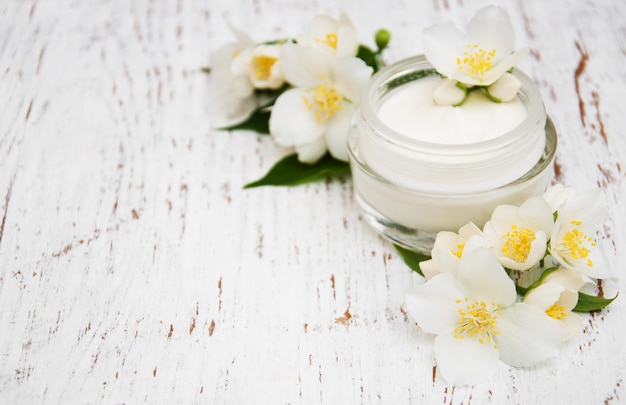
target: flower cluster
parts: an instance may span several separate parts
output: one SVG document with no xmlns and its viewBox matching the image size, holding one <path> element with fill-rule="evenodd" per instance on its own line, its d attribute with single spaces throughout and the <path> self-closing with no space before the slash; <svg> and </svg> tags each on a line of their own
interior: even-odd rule
<svg viewBox="0 0 626 405">
<path fill-rule="evenodd" d="M 594 237 L 604 220 L 606 208 L 600 193 L 577 193 L 573 188 L 555 185 L 542 196 L 531 198 L 519 206 L 499 205 L 482 229 L 470 223 L 455 232 L 439 232 L 429 258 L 397 247 L 407 263 L 424 277 L 424 281 L 406 293 L 406 307 L 409 314 L 425 332 L 435 335 L 434 352 L 439 372 L 450 385 L 478 384 L 501 363 L 520 367 L 534 365 L 556 355 L 562 343 L 583 330 L 583 320 L 577 313 L 604 308 L 614 300 L 587 294 L 580 290 L 592 289 L 602 279 L 612 276 Z M 319 14 L 311 22 L 307 32 L 292 39 L 257 43 L 231 25 L 236 41 L 225 45 L 212 54 L 210 72 L 215 96 L 228 120 L 237 122 L 226 129 L 249 129 L 268 134 L 280 145 L 294 148 L 295 152 L 279 162 L 261 179 L 246 186 L 298 184 L 348 170 L 347 138 L 352 117 L 369 77 L 382 66 L 382 51 L 387 47 L 390 35 L 385 29 L 376 32 L 376 51 L 358 43 L 355 27 L 345 14 L 336 19 Z M 465 34 L 448 24 L 436 25 L 424 31 L 424 54 L 442 77 L 432 96 L 436 104 L 460 106 L 471 91 L 479 90 L 496 103 L 515 99 L 521 85 L 511 69 L 528 50 L 513 51 L 514 31 L 505 11 L 497 7 L 484 7 L 471 19 Z"/>
<path fill-rule="evenodd" d="M 359 44 L 355 28 L 349 18 L 344 14 L 337 19 L 324 15 L 318 15 L 313 18 L 306 33 L 293 39 L 259 43 L 255 43 L 244 33 L 231 26 L 237 42 L 224 45 L 212 54 L 210 73 L 215 88 L 213 93 L 220 99 L 220 106 L 228 119 L 241 122 L 228 128 L 253 128 L 260 132 L 267 131 L 279 145 L 295 148 L 298 163 L 314 165 L 329 153 L 330 159 L 340 162 L 348 162 L 347 137 L 352 116 L 358 105 L 361 94 L 373 72 L 380 67 L 382 50 L 386 47 L 389 40 L 389 33 L 382 29 L 376 34 L 377 52 Z"/>
<path fill-rule="evenodd" d="M 425 332 L 436 335 L 434 352 L 440 373 L 448 383 L 457 385 L 474 384 L 483 380 L 500 362 L 519 367 L 534 365 L 557 354 L 561 343 L 580 332 L 584 326 L 581 317 L 572 311 L 580 310 L 581 302 L 589 298 L 598 304 L 585 310 L 602 308 L 613 300 L 590 296 L 579 291 L 585 286 L 612 275 L 594 237 L 606 214 L 606 206 L 599 192 L 577 193 L 573 188 L 557 185 L 550 188 L 543 196 L 530 198 L 520 206 L 504 205 L 498 206 L 482 230 L 470 222 L 457 232 L 440 232 L 437 236 L 429 260 L 421 261 L 420 268 L 426 280 L 408 292 L 406 298 L 407 311 Z"/>
<path fill-rule="evenodd" d="M 503 9 L 492 5 L 479 10 L 469 23 L 465 34 L 449 23 L 432 26 L 424 31 L 424 53 L 429 61 L 444 78 L 435 89 L 434 99 L 439 105 L 462 105 L 470 90 L 485 89 L 489 98 L 497 102 L 505 102 L 514 99 L 521 86 L 519 80 L 510 72 L 513 67 L 527 52 L 527 48 L 513 52 L 515 34 L 510 19 Z"/>
</svg>

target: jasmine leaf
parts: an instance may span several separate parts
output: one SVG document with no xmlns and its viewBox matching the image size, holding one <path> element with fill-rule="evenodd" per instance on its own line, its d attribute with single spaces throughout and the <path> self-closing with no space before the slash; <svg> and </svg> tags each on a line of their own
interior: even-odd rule
<svg viewBox="0 0 626 405">
<path fill-rule="evenodd" d="M 519 285 L 515 284 L 516 291 L 518 295 L 524 296 L 528 293 L 529 289 L 530 288 L 523 287 Z"/>
<path fill-rule="evenodd" d="M 219 128 L 221 130 L 249 130 L 257 132 L 263 135 L 269 135 L 269 120 L 271 113 L 271 111 L 265 108 L 259 108 L 252 113 L 248 118 L 241 122 L 230 126 Z"/>
<path fill-rule="evenodd" d="M 364 61 L 366 64 L 374 69 L 374 72 L 378 71 L 380 67 L 379 62 L 378 54 L 370 48 L 364 45 L 360 45 L 357 53 L 357 57 Z"/>
<path fill-rule="evenodd" d="M 611 298 L 607 298 L 589 295 L 579 292 L 579 297 L 577 305 L 574 307 L 573 311 L 578 312 L 589 312 L 601 309 L 607 306 L 614 301 L 617 296 Z"/>
<path fill-rule="evenodd" d="M 428 260 L 431 258 L 430 256 L 407 249 L 396 244 L 394 246 L 398 251 L 400 255 L 409 268 L 416 272 L 423 277 L 425 277 L 418 264 L 423 261 Z"/>
<path fill-rule="evenodd" d="M 207 66 L 201 68 L 201 72 L 206 73 L 207 73 L 207 74 L 211 72 L 211 67 Z"/>
<path fill-rule="evenodd" d="M 349 172 L 349 163 L 334 159 L 331 155 L 327 154 L 318 162 L 312 165 L 303 163 L 298 161 L 296 153 L 287 156 L 275 164 L 263 178 L 245 185 L 244 189 L 262 186 L 294 186 L 315 181 L 320 180 L 329 176 L 343 174 Z"/>
</svg>

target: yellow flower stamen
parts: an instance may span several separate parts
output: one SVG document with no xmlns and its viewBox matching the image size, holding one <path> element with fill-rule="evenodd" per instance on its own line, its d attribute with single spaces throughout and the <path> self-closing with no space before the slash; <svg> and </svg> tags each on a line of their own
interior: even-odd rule
<svg viewBox="0 0 626 405">
<path fill-rule="evenodd" d="M 532 243 L 536 238 L 535 232 L 528 228 L 524 228 L 518 229 L 517 225 L 513 224 L 510 231 L 503 235 L 504 243 L 502 247 L 502 253 L 507 257 L 517 262 L 525 262 L 527 259 L 531 250 Z"/>
<path fill-rule="evenodd" d="M 501 332 L 497 330 L 495 322 L 497 318 L 501 313 L 501 305 L 493 303 L 489 305 L 482 301 L 475 301 L 470 304 L 468 297 L 463 301 L 457 299 L 457 303 L 463 305 L 465 302 L 465 307 L 461 307 L 457 310 L 459 314 L 459 319 L 454 330 L 454 337 L 457 339 L 463 339 L 466 337 L 473 338 L 477 338 L 481 344 L 493 342 L 493 337 Z M 497 349 L 496 344 L 493 349 Z"/>
<path fill-rule="evenodd" d="M 277 62 L 278 58 L 262 55 L 255 58 L 253 62 L 255 74 L 257 79 L 262 80 L 267 80 L 271 76 L 271 72 L 272 66 Z"/>
<path fill-rule="evenodd" d="M 325 44 L 336 50 L 337 49 L 338 37 L 336 33 L 327 33 L 324 38 L 317 38 L 316 41 L 317 42 Z"/>
<path fill-rule="evenodd" d="M 463 72 L 476 79 L 480 79 L 489 71 L 490 71 L 493 65 L 493 59 L 496 53 L 496 49 L 489 51 L 482 48 L 477 44 L 468 44 L 467 47 L 468 50 L 464 52 L 463 57 L 459 58 L 456 60 L 459 71 Z"/>
<path fill-rule="evenodd" d="M 578 228 L 574 228 L 567 232 L 566 232 L 559 244 L 559 251 L 564 255 L 568 256 L 574 260 L 587 259 L 587 265 L 590 267 L 594 266 L 592 260 L 588 258 L 591 252 L 591 248 L 595 247 L 596 244 L 593 238 L 589 236 Z M 573 225 L 578 226 L 582 225 L 582 221 L 577 221 L 576 220 L 569 222 Z"/>
<path fill-rule="evenodd" d="M 558 304 L 559 303 L 555 303 L 545 310 L 545 313 L 552 318 L 559 320 L 563 319 L 566 316 L 567 312 L 563 306 Z"/>
<path fill-rule="evenodd" d="M 456 256 L 456 257 L 461 258 L 464 248 L 464 244 L 460 244 L 462 243 L 456 245 L 457 250 L 451 250 L 451 253 Z"/>
<path fill-rule="evenodd" d="M 314 113 L 315 119 L 318 124 L 326 123 L 334 114 L 344 108 L 344 99 L 341 94 L 338 93 L 335 87 L 327 83 L 318 84 L 314 89 L 309 89 L 308 93 L 302 95 L 303 102 L 308 109 Z"/>
</svg>

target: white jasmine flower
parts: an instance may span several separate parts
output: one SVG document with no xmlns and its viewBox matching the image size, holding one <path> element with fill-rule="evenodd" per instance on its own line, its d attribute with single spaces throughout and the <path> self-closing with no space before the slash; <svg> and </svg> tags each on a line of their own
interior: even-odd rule
<svg viewBox="0 0 626 405">
<path fill-rule="evenodd" d="M 481 230 L 472 223 L 468 223 L 459 229 L 458 234 L 453 232 L 445 231 L 439 232 L 436 237 L 431 253 L 432 259 L 420 262 L 419 266 L 427 280 L 440 273 L 447 272 L 456 276 L 459 261 L 464 253 L 478 247 L 490 247 Z"/>
<path fill-rule="evenodd" d="M 487 86 L 491 85 L 516 64 L 518 60 L 526 54 L 526 49 L 513 53 L 514 39 L 514 30 L 507 14 L 501 7 L 489 6 L 479 10 L 469 23 L 465 34 L 461 32 L 451 24 L 442 24 L 431 27 L 424 31 L 424 48 L 426 57 L 439 72 L 447 77 L 468 85 L 474 85 Z"/>
<path fill-rule="evenodd" d="M 440 105 L 450 105 L 454 106 L 462 104 L 466 97 L 468 92 L 466 86 L 460 87 L 458 81 L 447 78 L 443 78 L 436 86 L 434 90 L 433 97 L 436 103 Z"/>
<path fill-rule="evenodd" d="M 521 82 L 511 73 L 506 72 L 491 85 L 487 89 L 488 92 L 491 98 L 501 102 L 505 102 L 513 100 L 515 98 L 521 87 Z"/>
<path fill-rule="evenodd" d="M 524 298 L 523 302 L 529 305 L 537 307 L 543 311 L 548 316 L 558 321 L 563 330 L 562 340 L 568 339 L 582 331 L 583 327 L 583 321 L 580 316 L 572 312 L 578 301 L 578 289 L 574 290 L 555 282 L 544 282 L 530 291 Z"/>
<path fill-rule="evenodd" d="M 355 28 L 348 16 L 342 13 L 338 20 L 326 15 L 318 15 L 314 17 L 309 26 L 307 33 L 297 38 L 297 43 L 302 46 L 309 47 L 320 47 L 333 50 L 335 57 L 349 57 L 356 56 L 359 46 L 359 44 Z"/>
<path fill-rule="evenodd" d="M 597 245 L 594 236 L 606 217 L 607 207 L 600 193 L 591 192 L 577 195 L 562 205 L 552 232 L 548 248 L 550 253 L 562 266 L 596 279 L 611 277 L 611 272 L 604 256 Z"/>
<path fill-rule="evenodd" d="M 485 225 L 483 231 L 487 239 L 492 245 L 503 266 L 515 270 L 527 270 L 533 267 L 545 256 L 548 238 L 553 226 L 553 215 L 550 207 L 540 196 L 529 199 L 519 207 L 508 205 L 499 205 L 494 211 L 490 220 Z"/>
<path fill-rule="evenodd" d="M 544 200 L 549 204 L 553 211 L 558 211 L 562 205 L 564 205 L 568 201 L 574 198 L 576 192 L 574 188 L 569 186 L 565 186 L 562 184 L 556 184 L 547 189 L 543 196 Z"/>
<path fill-rule="evenodd" d="M 516 302 L 517 295 L 514 283 L 489 248 L 477 248 L 463 254 L 459 262 L 457 278 L 448 272 L 437 275 L 423 284 L 414 287 L 406 296 L 406 307 L 410 315 L 426 333 L 435 334 L 434 353 L 438 368 L 446 382 L 453 385 L 475 384 L 480 382 L 502 361 L 512 366 L 521 367 L 533 365 L 555 355 L 558 351 L 561 338 L 559 325 L 539 309 L 523 303 Z"/>
<path fill-rule="evenodd" d="M 278 89 L 286 82 L 282 71 L 280 57 L 281 49 L 281 45 L 275 44 L 262 44 L 256 46 L 252 51 L 247 61 L 247 70 L 249 78 L 254 88 L 261 89 Z"/>
<path fill-rule="evenodd" d="M 347 137 L 353 113 L 360 99 L 361 93 L 372 73 L 372 69 L 358 58 L 336 58 L 329 48 L 308 48 L 293 44 L 284 44 L 281 56 L 285 77 L 294 87 L 279 96 L 273 107 L 269 123 L 270 131 L 276 142 L 284 146 L 295 146 L 300 161 L 313 164 L 319 160 L 328 150 L 333 157 L 344 161 L 348 161 L 347 144 Z"/>
<path fill-rule="evenodd" d="M 246 34 L 236 29 L 229 22 L 229 26 L 237 38 L 235 42 L 225 44 L 210 55 L 211 72 L 209 77 L 212 88 L 212 98 L 219 101 L 219 112 L 224 114 L 227 120 L 236 120 L 244 118 L 250 114 L 256 106 L 254 95 L 254 87 L 250 80 L 246 66 L 250 55 L 255 44 Z"/>
</svg>

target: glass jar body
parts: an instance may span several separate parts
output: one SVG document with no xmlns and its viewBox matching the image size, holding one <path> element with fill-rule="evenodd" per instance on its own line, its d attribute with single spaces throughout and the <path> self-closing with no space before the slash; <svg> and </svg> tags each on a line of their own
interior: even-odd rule
<svg viewBox="0 0 626 405">
<path fill-rule="evenodd" d="M 383 69 L 372 78 L 365 91 L 349 137 L 350 160 L 356 199 L 365 219 L 375 230 L 399 245 L 414 250 L 430 252 L 437 231 L 456 231 L 469 221 L 481 226 L 486 222 L 497 205 L 504 204 L 518 205 L 531 196 L 541 195 L 548 185 L 552 174 L 557 138 L 553 124 L 547 117 L 539 92 L 532 80 L 519 71 L 513 72 L 523 85 L 518 96 L 528 113 L 521 123 L 510 131 L 489 140 L 466 144 L 445 145 L 425 142 L 396 132 L 380 120 L 377 113 L 382 103 L 398 89 L 435 71 L 422 55 L 398 62 Z"/>
</svg>

